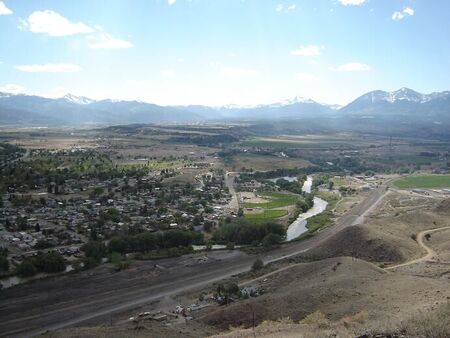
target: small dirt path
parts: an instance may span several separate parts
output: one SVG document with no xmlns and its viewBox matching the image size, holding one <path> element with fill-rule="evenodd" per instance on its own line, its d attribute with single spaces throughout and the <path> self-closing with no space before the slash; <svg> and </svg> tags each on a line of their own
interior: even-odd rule
<svg viewBox="0 0 450 338">
<path fill-rule="evenodd" d="M 434 250 L 429 247 L 424 243 L 424 239 L 427 234 L 430 234 L 444 230 L 450 229 L 450 225 L 445 227 L 437 228 L 433 229 L 425 230 L 417 234 L 417 242 L 419 245 L 421 247 L 427 252 L 425 256 L 416 259 L 400 264 L 399 264 L 392 266 L 386 268 L 386 270 L 392 270 L 401 267 L 407 266 L 418 263 L 426 261 L 432 261 L 436 259 L 437 254 Z"/>
</svg>

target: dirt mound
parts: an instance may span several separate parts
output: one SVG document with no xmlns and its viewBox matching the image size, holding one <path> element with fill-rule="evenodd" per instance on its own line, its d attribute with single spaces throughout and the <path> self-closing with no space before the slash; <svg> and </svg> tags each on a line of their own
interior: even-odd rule
<svg viewBox="0 0 450 338">
<path fill-rule="evenodd" d="M 356 281 L 360 278 L 364 280 L 372 280 L 380 278 L 385 272 L 369 263 L 359 260 L 353 260 L 347 257 L 334 258 L 311 263 L 303 263 L 271 276 L 267 282 L 262 285 L 266 292 L 263 296 L 257 298 L 239 302 L 219 309 L 200 319 L 207 324 L 225 330 L 231 326 L 236 327 L 258 324 L 266 320 L 275 320 L 288 317 L 296 322 L 319 308 L 328 308 L 323 304 L 336 303 L 342 299 L 347 299 L 353 294 Z M 346 306 L 340 306 L 342 310 L 347 311 Z M 336 313 L 334 310 L 327 313 Z"/>
<path fill-rule="evenodd" d="M 450 214 L 450 198 L 449 198 L 440 202 L 436 208 L 435 209 L 436 212 L 444 214 Z"/>
<path fill-rule="evenodd" d="M 385 234 L 381 234 L 362 226 L 353 226 L 347 228 L 325 241 L 318 247 L 308 251 L 307 256 L 320 259 L 332 257 L 347 256 L 359 258 L 373 262 L 399 262 L 405 259 L 399 247 L 398 239 Z"/>
<path fill-rule="evenodd" d="M 399 323 L 413 313 L 426 307 L 447 301 L 446 297 L 450 297 L 450 290 L 448 286 L 448 281 L 425 278 L 401 274 L 389 273 L 366 261 L 344 257 L 306 263 L 300 263 L 278 273 L 268 276 L 259 282 L 253 282 L 253 286 L 262 287 L 266 291 L 262 296 L 241 301 L 214 310 L 198 319 L 204 323 L 213 326 L 222 330 L 226 330 L 230 327 L 251 327 L 267 320 L 275 321 L 284 318 L 288 318 L 296 322 L 317 311 L 321 311 L 329 321 L 335 321 L 347 316 L 352 316 L 363 311 L 367 312 L 369 321 L 377 323 L 387 323 L 394 320 Z"/>
</svg>

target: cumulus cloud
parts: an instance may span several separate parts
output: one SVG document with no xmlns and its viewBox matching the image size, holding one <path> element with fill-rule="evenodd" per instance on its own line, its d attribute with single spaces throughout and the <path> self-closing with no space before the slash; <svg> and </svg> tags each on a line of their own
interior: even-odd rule
<svg viewBox="0 0 450 338">
<path fill-rule="evenodd" d="M 53 37 L 58 37 L 69 36 L 79 34 L 88 34 L 88 47 L 92 49 L 122 49 L 134 47 L 132 43 L 128 41 L 114 37 L 106 32 L 99 26 L 89 26 L 82 22 L 73 22 L 60 14 L 51 10 L 45 10 L 43 11 L 35 11 L 25 20 L 21 20 L 21 24 L 19 28 L 36 33 L 43 33 Z"/>
<path fill-rule="evenodd" d="M 15 84 L 7 84 L 0 87 L 0 92 L 4 92 L 12 94 L 19 94 L 25 92 L 25 87 Z"/>
<path fill-rule="evenodd" d="M 59 64 L 41 64 L 25 65 L 21 65 L 14 67 L 19 71 L 35 73 L 69 73 L 78 72 L 82 70 L 78 65 L 58 63 Z"/>
<path fill-rule="evenodd" d="M 313 45 L 309 45 L 307 46 L 301 46 L 297 49 L 291 52 L 292 55 L 297 56 L 308 57 L 312 57 L 321 55 L 321 51 L 325 48 L 323 46 Z"/>
<path fill-rule="evenodd" d="M 79 34 L 93 33 L 95 30 L 91 27 L 81 22 L 73 22 L 56 12 L 51 10 L 46 10 L 42 11 L 34 11 L 26 20 L 22 20 L 22 24 L 20 27 L 35 33 L 43 33 L 55 37 L 69 36 Z"/>
<path fill-rule="evenodd" d="M 345 5 L 343 6 L 356 5 L 360 5 L 366 2 L 368 0 L 338 0 L 340 4 Z"/>
<path fill-rule="evenodd" d="M 96 35 L 92 35 L 88 37 L 89 42 L 88 43 L 88 47 L 92 49 L 124 49 L 133 47 L 132 43 L 128 41 L 112 37 L 111 35 L 103 32 Z"/>
<path fill-rule="evenodd" d="M 168 5 L 172 5 L 176 3 L 176 0 L 167 0 Z"/>
<path fill-rule="evenodd" d="M 340 72 L 357 72 L 370 71 L 371 69 L 371 67 L 369 65 L 361 63 L 355 62 L 350 62 L 352 63 L 348 63 L 341 65 L 334 69 L 333 70 Z"/>
<path fill-rule="evenodd" d="M 225 67 L 220 69 L 220 72 L 222 76 L 230 78 L 241 79 L 257 77 L 258 73 L 256 70 L 243 68 L 229 67 Z"/>
<path fill-rule="evenodd" d="M 10 15 L 14 13 L 7 7 L 3 1 L 0 1 L 0 15 Z"/>
<path fill-rule="evenodd" d="M 285 13 L 293 11 L 297 8 L 296 4 L 285 5 L 283 4 L 278 4 L 275 9 L 278 12 L 283 12 Z"/>
<path fill-rule="evenodd" d="M 409 7 L 405 7 L 402 11 L 397 11 L 392 14 L 392 20 L 401 20 L 407 16 L 413 16 L 415 12 L 413 11 L 415 10 Z"/>
</svg>

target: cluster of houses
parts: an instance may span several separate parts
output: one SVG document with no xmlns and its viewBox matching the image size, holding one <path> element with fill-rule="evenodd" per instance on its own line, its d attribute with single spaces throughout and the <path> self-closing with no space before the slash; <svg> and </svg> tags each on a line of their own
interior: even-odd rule
<svg viewBox="0 0 450 338">
<path fill-rule="evenodd" d="M 165 184 L 163 176 L 151 171 L 148 176 L 139 178 L 127 177 L 103 180 L 86 176 L 79 180 L 65 180 L 64 189 L 57 194 L 48 191 L 44 188 L 40 191 L 34 191 L 27 194 L 6 194 L 3 205 L 0 209 L 0 247 L 7 247 L 11 257 L 19 258 L 41 249 L 57 250 L 65 256 L 79 255 L 81 246 L 91 239 L 104 240 L 117 233 L 126 233 L 132 227 L 139 227 L 139 231 L 162 231 L 172 229 L 191 229 L 203 232 L 205 222 L 209 222 L 209 229 L 217 225 L 219 220 L 226 213 L 225 206 L 230 198 L 221 173 L 209 172 L 201 178 L 202 182 L 196 187 L 186 184 Z M 26 203 L 12 204 L 12 198 L 24 198 L 26 196 Z"/>
</svg>

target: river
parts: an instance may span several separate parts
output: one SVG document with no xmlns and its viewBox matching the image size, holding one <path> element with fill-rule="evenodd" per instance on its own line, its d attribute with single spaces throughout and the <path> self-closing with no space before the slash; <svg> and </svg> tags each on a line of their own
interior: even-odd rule
<svg viewBox="0 0 450 338">
<path fill-rule="evenodd" d="M 3 288 L 7 288 L 33 280 L 45 278 L 51 275 L 49 274 L 43 273 L 39 273 L 32 277 L 23 277 L 17 276 L 15 275 L 0 279 L 0 283 L 2 287 Z M 70 264 L 66 266 L 66 270 L 63 272 L 66 273 L 74 270 L 74 267 Z"/>
<path fill-rule="evenodd" d="M 289 226 L 287 232 L 286 241 L 290 241 L 298 237 L 309 230 L 306 227 L 308 219 L 321 213 L 327 208 L 328 202 L 318 197 L 314 197 L 314 202 L 313 207 L 306 212 L 299 215 L 297 219 Z M 306 193 L 311 193 L 312 186 L 313 180 L 312 176 L 308 176 L 301 190 Z"/>
</svg>

